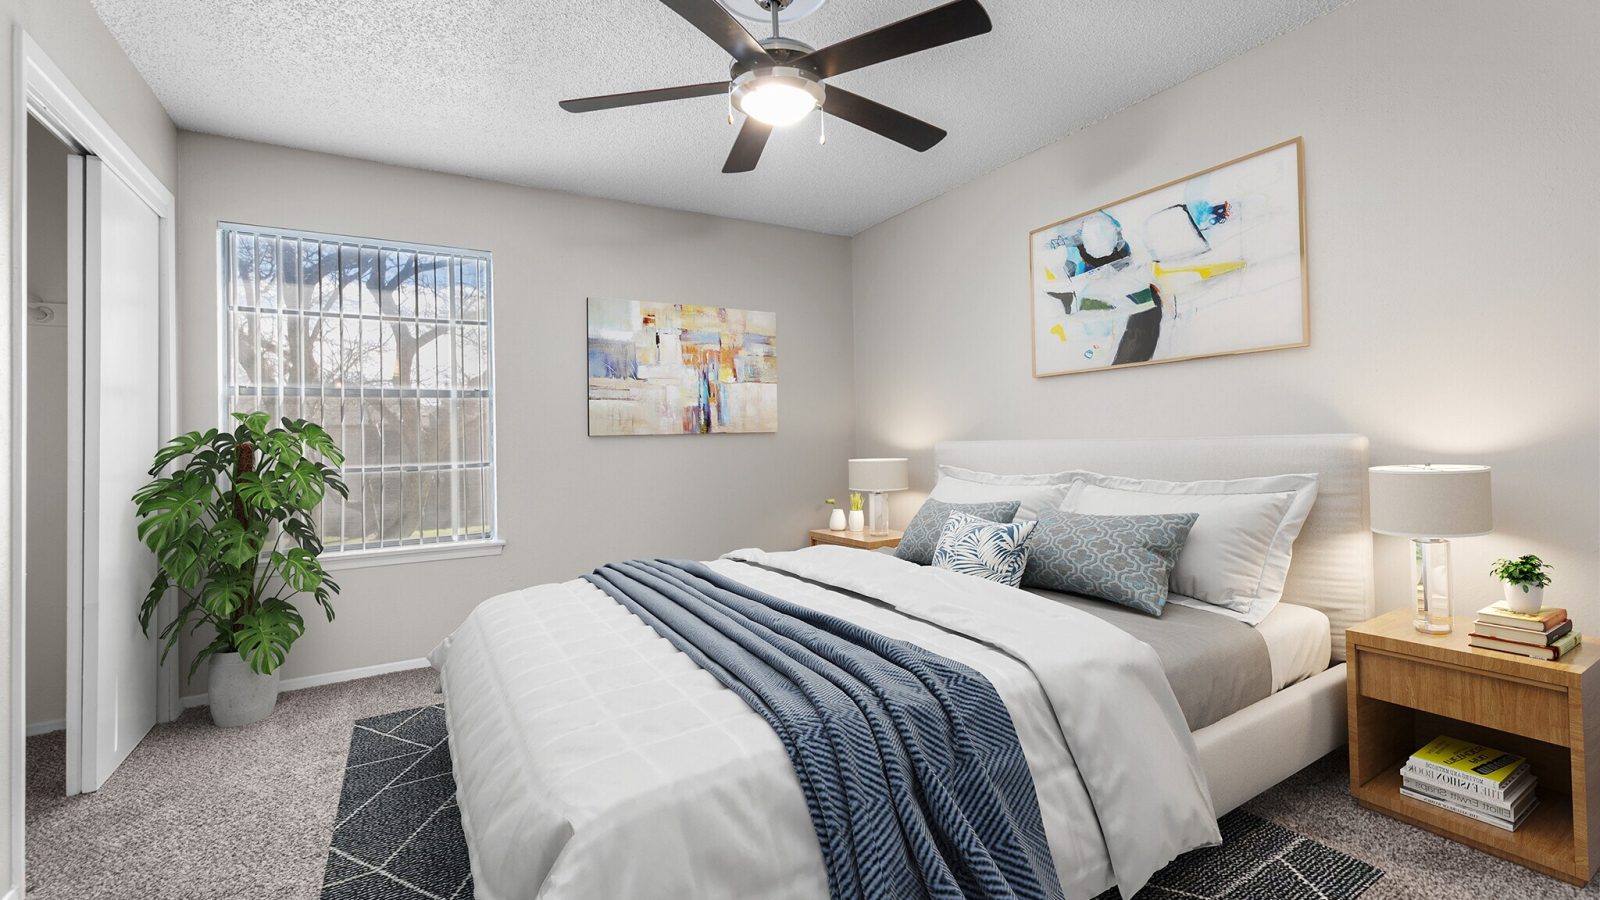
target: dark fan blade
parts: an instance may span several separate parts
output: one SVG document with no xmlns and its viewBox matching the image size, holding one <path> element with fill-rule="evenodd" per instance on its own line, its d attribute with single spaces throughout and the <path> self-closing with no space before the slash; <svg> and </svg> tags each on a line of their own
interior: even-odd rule
<svg viewBox="0 0 1600 900">
<path fill-rule="evenodd" d="M 578 113 L 675 100 L 687 99 L 728 93 L 729 81 L 715 82 L 591 97 L 561 101 L 560 106 L 566 111 Z"/>
<path fill-rule="evenodd" d="M 751 64 L 771 62 L 771 58 L 757 40 L 729 13 L 715 0 L 660 0 L 667 6 L 709 37 L 738 61 Z"/>
<path fill-rule="evenodd" d="M 829 84 L 826 90 L 823 111 L 921 152 L 928 150 L 940 142 L 948 134 L 944 130 L 904 113 Z"/>
<path fill-rule="evenodd" d="M 726 173 L 750 172 L 756 167 L 771 132 L 772 126 L 764 124 L 753 118 L 746 118 L 722 171 Z"/>
<path fill-rule="evenodd" d="M 882 62 L 987 33 L 993 28 L 989 18 L 979 0 L 957 0 L 951 3 L 829 46 L 805 57 L 826 78 Z"/>
</svg>

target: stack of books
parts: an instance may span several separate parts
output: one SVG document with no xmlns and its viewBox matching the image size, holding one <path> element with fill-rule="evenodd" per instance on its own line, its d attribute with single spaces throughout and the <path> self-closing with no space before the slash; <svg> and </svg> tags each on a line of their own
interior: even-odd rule
<svg viewBox="0 0 1600 900">
<path fill-rule="evenodd" d="M 1523 824 L 1539 802 L 1535 792 L 1536 779 L 1524 757 L 1441 735 L 1413 754 L 1402 768 L 1402 793 L 1406 796 L 1508 831 L 1514 831 Z"/>
<path fill-rule="evenodd" d="M 1581 634 L 1574 630 L 1565 608 L 1544 608 L 1535 613 L 1514 612 L 1499 602 L 1479 611 L 1469 638 L 1470 646 L 1548 660 L 1558 660 L 1581 645 Z"/>
</svg>

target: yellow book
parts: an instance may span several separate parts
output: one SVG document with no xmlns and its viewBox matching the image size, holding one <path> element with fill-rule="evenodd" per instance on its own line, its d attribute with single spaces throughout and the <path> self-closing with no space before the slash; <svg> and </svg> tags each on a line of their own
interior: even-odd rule
<svg viewBox="0 0 1600 900">
<path fill-rule="evenodd" d="M 1468 783 L 1475 783 L 1491 789 L 1504 789 L 1521 776 L 1526 767 L 1526 761 L 1523 757 L 1478 744 L 1446 736 L 1439 736 L 1412 755 L 1412 760 L 1463 788 Z"/>
</svg>

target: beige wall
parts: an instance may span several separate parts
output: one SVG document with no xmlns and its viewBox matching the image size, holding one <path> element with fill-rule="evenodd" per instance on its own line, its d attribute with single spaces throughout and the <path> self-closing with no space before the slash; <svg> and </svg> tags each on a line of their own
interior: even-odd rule
<svg viewBox="0 0 1600 900">
<path fill-rule="evenodd" d="M 28 324 L 28 489 L 27 502 L 26 717 L 29 725 L 64 721 L 66 701 L 67 455 L 67 329 L 66 325 L 68 149 L 30 117 L 28 137 L 28 301 L 51 304 L 58 317 L 51 323 Z"/>
<path fill-rule="evenodd" d="M 1457 612 L 1470 612 L 1497 596 L 1486 570 L 1494 556 L 1536 551 L 1557 566 L 1550 600 L 1573 607 L 1578 622 L 1600 622 L 1596 549 L 1600 542 L 1598 331 L 1600 83 L 1591 70 L 1600 6 L 1586 0 L 1541 4 L 1538 11 L 1488 0 L 1362 0 L 857 236 L 853 241 L 858 453 L 909 453 L 925 490 L 931 478 L 930 446 L 942 438 L 1125 437 L 1352 431 L 1370 435 L 1374 463 L 1470 461 L 1493 465 L 1496 533 L 1455 543 Z M 1027 236 L 1031 229 L 1297 135 L 1305 136 L 1312 344 L 1311 348 L 1036 380 L 1030 377 Z M 1406 587 L 1405 541 L 1379 538 L 1376 573 L 1380 607 L 1402 605 Z M 896 509 L 902 520 L 916 497 L 904 496 Z"/>
<path fill-rule="evenodd" d="M 80 91 L 142 159 L 170 188 L 176 185 L 176 133 L 169 118 L 92 9 L 89 0 L 0 0 L 0 112 L 0 171 L 11 173 L 14 72 L 12 30 L 24 27 Z M 0 554 L 0 658 L 0 671 L 11 672 L 9 653 L 11 608 L 9 556 Z M 9 213 L 0 213 L 0 290 L 10 304 L 21 300 L 11 296 L 11 225 Z M 0 396 L 9 396 L 12 352 L 21 339 L 5 324 L 0 325 Z M 0 847 L 12 847 L 11 812 L 20 799 L 12 796 L 9 781 L 0 791 L 5 806 L 0 812 Z M 9 472 L 13 461 L 10 449 L 14 426 L 7 404 L 0 405 L 0 456 Z M 17 686 L 7 675 L 8 687 L 0 698 L 0 719 L 10 728 Z M 0 853 L 0 890 L 11 884 L 15 875 L 10 854 Z M 9 210 L 15 186 L 9 177 L 0 181 L 0 210 Z M 12 740 L 0 747 L 0 771 L 10 771 Z M 10 481 L 0 482 L 0 508 L 10 507 Z M 0 516 L 0 545 L 9 545 L 11 538 L 9 523 Z"/>
<path fill-rule="evenodd" d="M 475 606 L 495 593 L 580 575 L 600 563 L 638 555 L 708 557 L 739 546 L 799 547 L 806 529 L 823 523 L 822 498 L 842 492 L 851 436 L 849 245 L 844 238 L 492 183 L 185 132 L 180 139 L 179 227 L 180 427 L 200 428 L 214 425 L 218 386 L 216 229 L 219 220 L 484 249 L 493 251 L 500 526 L 507 545 L 499 557 L 403 564 L 335 573 L 343 588 L 335 623 L 313 618 L 282 672 L 290 678 L 423 656 Z M 590 438 L 586 436 L 586 303 L 589 295 L 774 310 L 778 313 L 781 399 L 777 434 Z M 204 690 L 200 678 L 183 693 Z"/>
</svg>

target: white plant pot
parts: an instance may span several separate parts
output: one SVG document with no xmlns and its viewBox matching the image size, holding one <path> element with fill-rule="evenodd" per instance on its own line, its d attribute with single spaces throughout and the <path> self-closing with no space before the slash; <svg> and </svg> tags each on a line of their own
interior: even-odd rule
<svg viewBox="0 0 1600 900">
<path fill-rule="evenodd" d="M 864 531 L 865 525 L 865 519 L 863 510 L 850 510 L 848 520 L 848 530 L 854 532 L 859 532 Z"/>
<path fill-rule="evenodd" d="M 251 670 L 238 653 L 230 652 L 211 655 L 209 663 L 208 699 L 212 721 L 219 727 L 236 727 L 251 724 L 267 717 L 274 709 L 279 689 L 279 670 L 269 675 L 261 675 Z"/>
<path fill-rule="evenodd" d="M 1544 588 L 1540 586 L 1529 586 L 1525 593 L 1522 586 L 1503 581 L 1504 597 L 1505 605 L 1514 612 L 1525 613 L 1537 613 L 1543 606 L 1543 594 Z"/>
<path fill-rule="evenodd" d="M 839 508 L 834 508 L 830 514 L 829 523 L 828 528 L 833 531 L 845 531 L 847 526 L 846 511 Z"/>
</svg>

